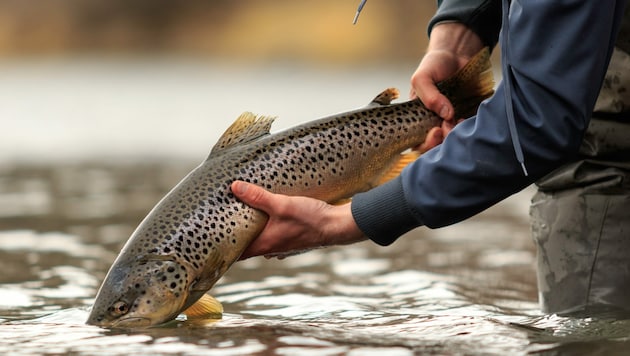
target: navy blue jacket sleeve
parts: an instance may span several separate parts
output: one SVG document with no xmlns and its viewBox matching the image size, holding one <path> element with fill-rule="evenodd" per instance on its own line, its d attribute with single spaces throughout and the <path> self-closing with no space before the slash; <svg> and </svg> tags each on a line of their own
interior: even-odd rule
<svg viewBox="0 0 630 356">
<path fill-rule="evenodd" d="M 429 23 L 428 32 L 430 33 L 434 25 L 441 22 L 457 22 L 462 23 L 475 32 L 481 39 L 483 43 L 491 49 L 496 45 L 501 24 L 501 0 L 451 0 L 449 1 L 438 1 L 438 8 L 436 13 Z"/>
<path fill-rule="evenodd" d="M 512 90 L 507 97 L 503 80 L 498 86 L 495 95 L 480 105 L 477 115 L 456 126 L 441 145 L 427 152 L 404 170 L 400 177 L 386 184 L 355 196 L 352 202 L 353 215 L 361 230 L 374 241 L 383 245 L 390 244 L 403 233 L 422 225 L 434 228 L 455 223 L 472 216 L 527 186 L 559 166 L 575 157 L 595 103 L 610 58 L 623 9 L 623 1 L 609 1 L 605 3 L 579 0 L 523 1 L 512 0 L 510 9 L 508 38 L 502 37 L 502 46 L 507 46 L 502 62 L 508 69 Z M 525 176 L 515 156 L 506 113 L 506 98 L 512 101 L 515 123 L 529 175 Z"/>
</svg>

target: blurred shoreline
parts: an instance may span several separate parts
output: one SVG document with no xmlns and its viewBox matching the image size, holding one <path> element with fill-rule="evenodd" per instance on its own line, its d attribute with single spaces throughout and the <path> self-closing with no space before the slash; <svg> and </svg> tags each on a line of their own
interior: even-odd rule
<svg viewBox="0 0 630 356">
<path fill-rule="evenodd" d="M 144 53 L 154 56 L 175 54 L 265 62 L 290 61 L 336 64 L 377 63 L 416 60 L 426 45 L 426 24 L 435 10 L 434 2 L 399 0 L 394 3 L 383 1 L 370 1 L 364 9 L 357 25 L 353 26 L 352 21 L 359 1 L 312 0 L 299 2 L 287 0 L 269 2 L 251 1 L 211 1 L 191 0 L 180 2 L 161 0 L 138 0 L 129 2 L 124 0 L 95 1 L 77 0 L 48 0 L 43 2 L 28 0 L 0 0 L 0 57 L 10 57 L 89 53 L 99 55 Z"/>
</svg>

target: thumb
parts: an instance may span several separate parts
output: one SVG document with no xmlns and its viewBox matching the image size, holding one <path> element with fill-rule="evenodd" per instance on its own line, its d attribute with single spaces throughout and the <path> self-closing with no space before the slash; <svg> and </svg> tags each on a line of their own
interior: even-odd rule
<svg viewBox="0 0 630 356">
<path fill-rule="evenodd" d="M 446 120 L 451 120 L 453 116 L 453 108 L 450 102 L 438 89 L 435 85 L 435 83 L 427 78 L 417 77 L 412 83 L 412 90 L 428 109 L 438 114 L 442 118 Z"/>
<path fill-rule="evenodd" d="M 240 200 L 244 203 L 254 208 L 264 210 L 271 205 L 272 194 L 264 189 L 256 185 L 242 181 L 234 181 L 231 185 L 231 189 L 233 194 Z"/>
</svg>

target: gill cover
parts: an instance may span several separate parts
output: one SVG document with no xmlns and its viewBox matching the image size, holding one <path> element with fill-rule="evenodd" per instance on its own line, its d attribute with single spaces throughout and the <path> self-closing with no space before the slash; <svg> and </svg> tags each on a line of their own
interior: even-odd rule
<svg viewBox="0 0 630 356">
<path fill-rule="evenodd" d="M 128 267 L 123 263 L 117 263 L 108 274 L 96 297 L 99 303 L 94 305 L 87 322 L 95 325 L 119 327 L 138 327 L 153 325 L 172 319 L 179 313 L 188 296 L 188 273 L 183 266 L 173 261 L 149 258 L 136 261 L 132 266 Z"/>
</svg>

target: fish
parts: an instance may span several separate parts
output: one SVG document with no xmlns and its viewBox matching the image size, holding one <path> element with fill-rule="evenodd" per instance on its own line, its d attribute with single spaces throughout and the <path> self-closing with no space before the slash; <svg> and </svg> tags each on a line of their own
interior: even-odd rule
<svg viewBox="0 0 630 356">
<path fill-rule="evenodd" d="M 411 149 L 423 143 L 429 130 L 442 124 L 442 119 L 435 113 L 427 109 L 418 98 L 393 104 L 399 93 L 395 88 L 388 88 L 377 96 L 365 107 L 311 121 L 274 133 L 270 132 L 274 117 L 243 113 L 221 136 L 206 159 L 185 177 L 157 203 L 132 234 L 113 263 L 97 293 L 86 323 L 110 328 L 139 328 L 155 326 L 172 320 L 181 314 L 191 317 L 221 318 L 223 305 L 207 293 L 262 231 L 269 217 L 265 213 L 250 207 L 236 199 L 230 189 L 231 182 L 240 180 L 259 185 L 274 193 L 312 197 L 331 203 L 343 201 L 397 176 L 404 167 L 419 155 Z M 438 84 L 439 89 L 453 102 L 457 117 L 472 116 L 481 102 L 492 95 L 494 86 L 487 47 L 473 57 L 466 66 L 452 77 Z"/>
</svg>

